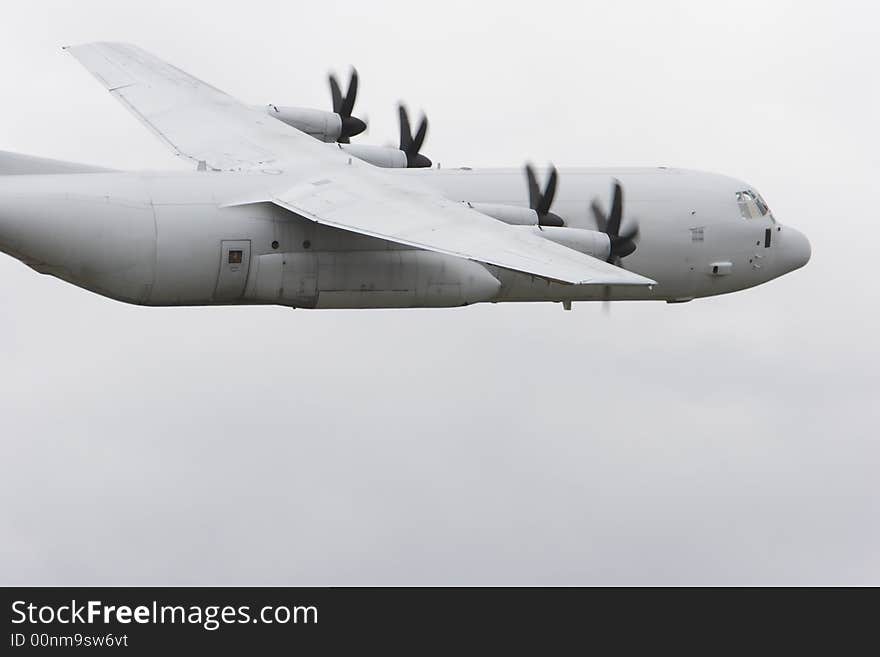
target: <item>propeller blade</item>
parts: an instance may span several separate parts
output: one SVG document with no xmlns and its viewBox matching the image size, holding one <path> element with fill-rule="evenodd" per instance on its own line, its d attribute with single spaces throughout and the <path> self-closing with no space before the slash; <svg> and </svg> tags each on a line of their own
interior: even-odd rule
<svg viewBox="0 0 880 657">
<path fill-rule="evenodd" d="M 414 155 L 420 151 L 426 136 L 428 127 L 428 121 L 426 115 L 422 114 L 419 126 L 412 142 L 411 148 Z"/>
<path fill-rule="evenodd" d="M 639 233 L 639 228 L 637 224 L 629 227 L 622 233 L 620 234 L 620 238 L 631 241 L 638 237 Z"/>
<path fill-rule="evenodd" d="M 329 82 L 331 90 L 333 112 L 337 114 L 341 114 L 342 102 L 342 95 L 340 87 L 334 74 L 329 74 Z"/>
<path fill-rule="evenodd" d="M 344 117 L 351 117 L 353 111 L 358 89 L 358 73 L 353 67 L 352 70 L 348 90 L 346 95 L 342 102 L 340 114 Z"/>
<path fill-rule="evenodd" d="M 551 212 L 539 216 L 539 226 L 565 227 L 565 223 L 563 219 L 557 215 Z"/>
<path fill-rule="evenodd" d="M 412 135 L 408 114 L 405 106 L 401 103 L 398 107 L 400 126 L 400 139 L 399 148 L 406 155 L 407 161 L 407 168 L 429 168 L 432 164 L 431 160 L 425 156 L 419 153 L 419 151 L 424 142 L 427 133 L 428 125 L 428 119 L 423 113 L 415 136 Z"/>
<path fill-rule="evenodd" d="M 563 219 L 550 211 L 556 191 L 558 176 L 556 169 L 550 164 L 550 172 L 543 194 L 540 189 L 534 167 L 528 162 L 525 167 L 529 196 L 529 207 L 537 214 L 539 227 L 548 226 L 561 227 L 565 225 Z"/>
<path fill-rule="evenodd" d="M 608 218 L 607 233 L 611 236 L 615 236 L 619 235 L 620 226 L 622 218 L 623 196 L 622 187 L 619 181 L 615 180 L 614 185 L 611 211 Z"/>
<path fill-rule="evenodd" d="M 410 124 L 407 111 L 404 105 L 400 104 L 398 108 L 399 112 L 400 136 L 399 149 L 405 153 L 409 152 L 412 142 L 412 136 Z"/>
<path fill-rule="evenodd" d="M 632 254 L 637 248 L 636 244 L 631 240 L 622 240 L 619 244 L 615 249 L 615 253 L 618 261 L 622 258 Z"/>
<path fill-rule="evenodd" d="M 623 267 L 621 259 L 633 253 L 637 248 L 636 239 L 639 234 L 639 228 L 635 220 L 621 233 L 621 228 L 623 213 L 623 191 L 621 183 L 616 178 L 613 184 L 612 195 L 612 205 L 610 214 L 606 216 L 597 198 L 592 201 L 590 207 L 596 222 L 597 229 L 607 235 L 610 243 L 609 255 L 606 261 L 617 266 Z"/>
<path fill-rule="evenodd" d="M 341 120 L 340 134 L 337 140 L 340 143 L 350 143 L 350 137 L 360 134 L 366 130 L 367 124 L 362 120 L 352 115 L 357 94 L 359 78 L 356 69 L 352 68 L 347 94 L 343 97 L 337 77 L 331 73 L 328 77 L 331 91 L 333 112 L 339 116 Z"/>
<path fill-rule="evenodd" d="M 531 209 L 537 211 L 538 208 L 541 201 L 541 193 L 539 188 L 534 170 L 531 164 L 526 164 L 525 169 L 527 180 L 529 195 L 529 205 Z"/>
<path fill-rule="evenodd" d="M 555 194 L 557 182 L 557 170 L 551 165 L 550 174 L 538 207 L 536 210 L 540 216 L 546 215 L 549 213 Z"/>
<path fill-rule="evenodd" d="M 598 230 L 607 234 L 607 220 L 604 211 L 598 201 L 594 199 L 591 203 L 591 208 Z"/>
<path fill-rule="evenodd" d="M 407 168 L 429 168 L 432 166 L 432 162 L 429 158 L 422 154 L 417 153 L 412 156 L 407 156 Z"/>
</svg>

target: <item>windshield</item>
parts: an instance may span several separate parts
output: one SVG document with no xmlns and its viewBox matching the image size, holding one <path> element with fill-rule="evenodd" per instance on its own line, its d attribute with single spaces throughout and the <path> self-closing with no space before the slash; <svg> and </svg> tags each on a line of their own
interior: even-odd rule
<svg viewBox="0 0 880 657">
<path fill-rule="evenodd" d="M 768 206 L 762 197 L 755 191 L 750 189 L 741 191 L 736 193 L 737 202 L 740 210 L 741 216 L 746 219 L 754 219 L 769 215 L 772 221 L 773 218 Z"/>
</svg>

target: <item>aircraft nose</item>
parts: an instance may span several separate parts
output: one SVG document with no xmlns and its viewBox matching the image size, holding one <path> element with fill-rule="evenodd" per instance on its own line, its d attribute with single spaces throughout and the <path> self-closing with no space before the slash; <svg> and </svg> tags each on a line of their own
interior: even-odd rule
<svg viewBox="0 0 880 657">
<path fill-rule="evenodd" d="M 785 258 L 788 271 L 792 271 L 806 265 L 811 256 L 811 246 L 809 241 L 804 234 L 790 227 L 784 227 Z"/>
</svg>

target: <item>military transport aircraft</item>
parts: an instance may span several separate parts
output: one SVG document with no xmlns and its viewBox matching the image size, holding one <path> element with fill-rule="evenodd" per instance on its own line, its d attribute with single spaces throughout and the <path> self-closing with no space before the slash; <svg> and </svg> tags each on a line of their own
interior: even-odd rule
<svg viewBox="0 0 880 657">
<path fill-rule="evenodd" d="M 359 80 L 354 72 L 345 93 L 331 75 L 332 111 L 281 106 L 251 107 L 135 46 L 117 43 L 93 43 L 66 48 L 106 89 L 177 154 L 195 164 L 190 172 L 124 172 L 9 153 L 0 155 L 0 249 L 39 271 L 116 300 L 151 306 L 242 304 L 276 304 L 300 308 L 369 308 L 454 307 L 481 302 L 554 301 L 568 309 L 575 300 L 662 300 L 675 303 L 752 287 L 803 266 L 811 256 L 809 243 L 803 234 L 776 221 L 761 195 L 747 183 L 719 175 L 664 167 L 568 170 L 437 168 L 420 152 L 428 127 L 424 116 L 414 134 L 405 108 L 400 106 L 400 148 L 350 144 L 367 125 L 352 114 Z"/>
</svg>

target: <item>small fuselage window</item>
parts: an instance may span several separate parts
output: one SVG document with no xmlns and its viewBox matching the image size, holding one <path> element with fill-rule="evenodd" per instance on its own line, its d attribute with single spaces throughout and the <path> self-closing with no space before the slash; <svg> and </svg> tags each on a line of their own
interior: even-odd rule
<svg viewBox="0 0 880 657">
<path fill-rule="evenodd" d="M 740 212 L 742 217 L 746 219 L 755 219 L 769 215 L 772 221 L 773 218 L 768 206 L 761 196 L 753 190 L 746 190 L 735 193 Z"/>
</svg>

